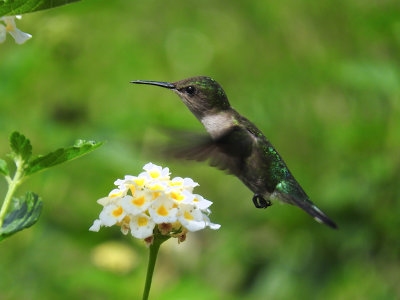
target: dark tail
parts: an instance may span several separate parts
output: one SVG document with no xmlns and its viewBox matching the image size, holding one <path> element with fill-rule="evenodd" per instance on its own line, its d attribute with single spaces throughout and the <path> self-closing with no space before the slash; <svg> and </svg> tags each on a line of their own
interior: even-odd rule
<svg viewBox="0 0 400 300">
<path fill-rule="evenodd" d="M 312 202 L 304 191 L 298 183 L 294 180 L 292 181 L 283 181 L 277 185 L 273 194 L 272 197 L 283 201 L 299 207 L 309 214 L 318 222 L 326 225 L 336 230 L 338 227 L 335 222 L 328 217 Z"/>
<path fill-rule="evenodd" d="M 293 203 L 294 201 L 294 205 L 298 206 L 313 217 L 317 222 L 327 225 L 333 229 L 337 229 L 338 227 L 334 221 L 333 221 L 328 217 L 315 205 L 309 200 L 298 200 L 297 198 L 293 197 L 292 198 Z"/>
</svg>

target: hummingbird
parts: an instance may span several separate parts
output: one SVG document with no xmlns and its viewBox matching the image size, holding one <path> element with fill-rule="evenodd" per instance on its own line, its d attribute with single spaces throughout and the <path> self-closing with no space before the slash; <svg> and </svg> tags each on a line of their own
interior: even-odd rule
<svg viewBox="0 0 400 300">
<path fill-rule="evenodd" d="M 317 221 L 333 228 L 337 228 L 336 224 L 319 209 L 310 199 L 291 173 L 279 153 L 261 131 L 250 121 L 232 108 L 226 95 L 219 83 L 210 77 L 202 76 L 197 76 L 170 83 L 170 82 L 149 81 L 135 80 L 130 83 L 159 86 L 174 91 L 193 114 L 203 125 L 208 134 L 191 140 L 189 145 L 180 149 L 175 149 L 175 156 L 182 158 L 200 161 L 209 161 L 210 165 L 218 168 L 236 176 L 254 193 L 252 200 L 256 208 L 266 208 L 272 205 L 272 201 L 279 201 L 299 207 L 309 214 Z"/>
</svg>

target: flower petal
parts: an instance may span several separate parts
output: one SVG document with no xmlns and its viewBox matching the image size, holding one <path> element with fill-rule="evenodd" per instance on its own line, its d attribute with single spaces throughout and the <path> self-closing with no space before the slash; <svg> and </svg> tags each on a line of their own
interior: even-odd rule
<svg viewBox="0 0 400 300">
<path fill-rule="evenodd" d="M 96 219 L 93 224 L 89 229 L 89 231 L 99 232 L 97 231 L 99 231 L 102 224 L 102 222 L 98 219 Z"/>
<path fill-rule="evenodd" d="M 177 214 L 178 210 L 175 206 L 173 201 L 172 200 L 165 197 L 158 197 L 152 204 L 149 208 L 149 214 L 156 224 L 167 223 L 174 223 L 177 219 Z"/>
<path fill-rule="evenodd" d="M 201 210 L 205 210 L 212 205 L 212 202 L 204 198 L 200 195 L 196 194 L 194 194 L 193 202 L 196 206 L 198 208 Z"/>
<path fill-rule="evenodd" d="M 194 232 L 192 231 L 197 231 L 205 228 L 206 227 L 206 223 L 200 210 L 196 209 L 193 205 L 181 205 L 179 208 L 178 219 L 183 226 L 188 230 Z"/>
<path fill-rule="evenodd" d="M 213 230 L 217 230 L 222 226 L 219 224 L 211 223 L 209 218 L 207 218 L 209 217 L 203 214 L 203 217 L 205 221 L 207 226 L 211 229 Z"/>
<path fill-rule="evenodd" d="M 147 191 L 137 191 L 134 196 L 132 196 L 128 195 L 121 199 L 121 205 L 126 212 L 134 215 L 145 212 L 149 207 L 152 203 L 153 197 L 152 193 L 151 193 Z"/>
<path fill-rule="evenodd" d="M 0 24 L 0 43 L 3 43 L 5 41 L 6 37 L 6 27 L 4 25 Z"/>
<path fill-rule="evenodd" d="M 143 239 L 148 237 L 152 235 L 155 226 L 155 222 L 148 216 L 145 214 L 140 214 L 133 217 L 130 223 L 131 232 L 132 236 L 137 237 L 135 238 Z"/>
<path fill-rule="evenodd" d="M 5 22 L 6 26 L 6 31 L 10 33 L 10 34 L 14 39 L 17 44 L 21 44 L 32 37 L 32 35 L 23 32 L 16 27 L 15 20 L 14 21 L 15 16 L 5 16 L 7 17 L 2 17 L 2 20 Z"/>
<path fill-rule="evenodd" d="M 113 225 L 122 220 L 126 215 L 126 213 L 120 205 L 111 204 L 104 207 L 102 212 L 101 212 L 99 217 L 103 225 L 108 226 L 108 227 Z"/>
</svg>

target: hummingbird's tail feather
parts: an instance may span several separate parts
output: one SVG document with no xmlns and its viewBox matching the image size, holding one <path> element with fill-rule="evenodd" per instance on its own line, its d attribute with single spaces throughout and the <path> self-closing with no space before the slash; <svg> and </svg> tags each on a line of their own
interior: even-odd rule
<svg viewBox="0 0 400 300">
<path fill-rule="evenodd" d="M 338 227 L 334 221 L 333 221 L 320 210 L 309 198 L 297 182 L 287 181 L 283 181 L 278 184 L 275 189 L 271 197 L 299 207 L 309 214 L 318 222 L 326 225 L 336 230 Z"/>
<path fill-rule="evenodd" d="M 336 229 L 338 228 L 335 222 L 334 222 L 328 217 L 315 205 L 310 201 L 306 201 L 295 198 L 297 197 L 292 197 L 292 200 L 296 206 L 298 206 L 313 217 L 317 222 L 327 225 L 332 228 Z"/>
</svg>

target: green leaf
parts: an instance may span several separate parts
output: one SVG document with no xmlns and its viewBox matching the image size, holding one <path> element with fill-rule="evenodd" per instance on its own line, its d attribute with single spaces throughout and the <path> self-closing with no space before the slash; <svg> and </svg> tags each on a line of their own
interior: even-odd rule
<svg viewBox="0 0 400 300">
<path fill-rule="evenodd" d="M 86 154 L 94 150 L 102 145 L 104 143 L 97 143 L 92 141 L 78 140 L 73 147 L 65 148 L 61 148 L 44 156 L 40 156 L 30 161 L 25 170 L 25 175 L 30 175 L 37 172 L 42 170 L 56 165 L 76 158 Z"/>
<path fill-rule="evenodd" d="M 9 175 L 8 165 L 7 165 L 6 161 L 5 161 L 1 159 L 0 160 L 0 174 L 2 174 L 6 176 Z"/>
<path fill-rule="evenodd" d="M 36 11 L 41 10 L 48 9 L 74 2 L 75 2 L 80 0 L 0 0 L 0 17 L 6 15 L 17 15 Z"/>
<path fill-rule="evenodd" d="M 27 161 L 30 157 L 32 153 L 32 147 L 30 141 L 23 135 L 18 132 L 13 132 L 10 137 L 10 146 L 13 152 L 14 156 L 18 156 L 22 158 L 22 160 Z"/>
<path fill-rule="evenodd" d="M 19 231 L 29 227 L 36 223 L 41 213 L 42 207 L 42 202 L 41 198 L 37 195 L 31 192 L 27 192 L 24 197 L 17 198 L 13 198 L 13 207 L 9 209 L 9 211 L 5 217 L 2 227 L 0 229 L 0 241 L 10 236 Z"/>
</svg>

